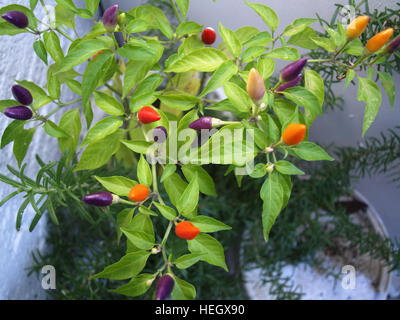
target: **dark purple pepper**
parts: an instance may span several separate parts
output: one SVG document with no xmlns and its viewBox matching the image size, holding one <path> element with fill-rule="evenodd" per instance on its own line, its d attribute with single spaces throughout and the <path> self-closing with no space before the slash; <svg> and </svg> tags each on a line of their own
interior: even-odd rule
<svg viewBox="0 0 400 320">
<path fill-rule="evenodd" d="M 390 42 L 386 47 L 384 51 L 385 53 L 392 54 L 400 45 L 400 36 Z"/>
<path fill-rule="evenodd" d="M 103 24 L 105 28 L 108 32 L 113 32 L 118 22 L 118 13 L 119 7 L 118 5 L 114 5 L 105 10 L 105 11 L 103 15 Z"/>
<path fill-rule="evenodd" d="M 19 11 L 10 11 L 3 14 L 2 17 L 4 19 L 18 28 L 22 28 L 20 29 L 26 28 L 29 24 L 28 18 L 27 17 L 23 12 Z"/>
<path fill-rule="evenodd" d="M 274 91 L 279 92 L 280 92 L 292 87 L 296 86 L 299 82 L 301 80 L 302 76 L 300 73 L 294 80 L 288 82 L 281 85 Z"/>
<path fill-rule="evenodd" d="M 297 78 L 297 77 L 302 71 L 308 60 L 308 58 L 302 58 L 290 64 L 284 68 L 281 72 L 280 77 L 281 81 L 288 82 L 293 80 Z"/>
<path fill-rule="evenodd" d="M 190 128 L 193 129 L 197 130 L 208 129 L 212 129 L 212 117 L 208 116 L 203 116 L 205 117 L 201 117 L 190 124 L 189 125 Z"/>
<path fill-rule="evenodd" d="M 30 108 L 29 108 L 25 106 L 15 106 L 7 108 L 4 111 L 4 113 L 7 117 L 19 120 L 27 120 L 31 119 L 33 114 Z"/>
<path fill-rule="evenodd" d="M 12 88 L 12 93 L 15 99 L 20 103 L 24 105 L 28 105 L 32 104 L 33 100 L 32 96 L 29 90 L 19 85 L 14 85 Z"/>
<path fill-rule="evenodd" d="M 166 128 L 162 126 L 159 126 L 155 128 L 152 133 L 153 135 L 153 140 L 156 142 L 161 143 L 165 142 L 168 135 L 167 132 Z"/>
<path fill-rule="evenodd" d="M 113 196 L 110 192 L 104 191 L 100 191 L 102 192 L 98 192 L 91 194 L 85 195 L 82 200 L 86 203 L 92 205 L 102 207 L 107 206 L 112 204 L 113 200 Z"/>
<path fill-rule="evenodd" d="M 155 300 L 165 300 L 171 293 L 173 289 L 174 285 L 174 280 L 171 276 L 167 275 L 164 275 L 158 279 L 156 286 L 156 291 Z"/>
</svg>

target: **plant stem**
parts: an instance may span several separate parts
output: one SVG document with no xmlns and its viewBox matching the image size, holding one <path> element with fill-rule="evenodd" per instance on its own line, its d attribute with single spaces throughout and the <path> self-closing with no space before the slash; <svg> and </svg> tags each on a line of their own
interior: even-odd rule
<svg viewBox="0 0 400 320">
<path fill-rule="evenodd" d="M 335 59 L 346 47 L 350 42 L 352 40 L 347 39 L 343 46 L 338 50 L 334 56 Z"/>
<path fill-rule="evenodd" d="M 120 97 L 121 97 L 121 93 L 116 89 L 114 87 L 107 83 L 105 83 L 105 86 L 109 89 L 115 93 Z"/>
<path fill-rule="evenodd" d="M 55 30 L 68 39 L 73 42 L 74 40 L 74 39 L 60 29 L 58 28 L 55 29 Z"/>
<path fill-rule="evenodd" d="M 156 164 L 154 163 L 152 163 L 152 168 L 153 186 L 154 192 L 156 193 L 161 204 L 165 204 L 159 193 L 158 186 L 157 175 Z"/>
<path fill-rule="evenodd" d="M 163 250 L 163 246 L 164 247 L 169 235 L 171 230 L 174 223 L 172 219 L 169 223 L 168 227 L 161 243 L 162 250 Z"/>
</svg>

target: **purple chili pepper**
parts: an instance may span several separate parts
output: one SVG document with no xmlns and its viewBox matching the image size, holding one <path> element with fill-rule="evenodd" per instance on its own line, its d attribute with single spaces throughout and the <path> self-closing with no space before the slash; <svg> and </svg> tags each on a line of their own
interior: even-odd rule
<svg viewBox="0 0 400 320">
<path fill-rule="evenodd" d="M 14 85 L 12 88 L 12 93 L 15 99 L 20 103 L 24 105 L 28 105 L 32 104 L 33 100 L 32 96 L 29 90 L 19 85 Z"/>
<path fill-rule="evenodd" d="M 390 42 L 386 47 L 384 51 L 385 53 L 392 54 L 400 45 L 400 36 Z"/>
<path fill-rule="evenodd" d="M 118 20 L 118 13 L 119 7 L 118 5 L 114 5 L 105 10 L 105 11 L 103 15 L 103 24 L 105 28 L 108 32 L 113 32 L 117 24 Z"/>
<path fill-rule="evenodd" d="M 155 142 L 162 143 L 166 141 L 168 135 L 167 132 L 166 128 L 162 126 L 159 126 L 155 128 L 152 133 L 153 135 L 153 139 Z"/>
<path fill-rule="evenodd" d="M 2 17 L 4 19 L 18 28 L 22 29 L 27 27 L 29 24 L 28 18 L 27 17 L 23 12 L 19 11 L 10 11 L 3 14 Z"/>
<path fill-rule="evenodd" d="M 110 192 L 104 191 L 100 191 L 102 192 L 98 192 L 91 194 L 85 195 L 82 200 L 86 203 L 92 205 L 102 207 L 107 206 L 112 204 L 113 200 L 113 196 Z"/>
<path fill-rule="evenodd" d="M 4 111 L 4 113 L 7 117 L 19 120 L 27 120 L 31 119 L 33 114 L 30 108 L 29 108 L 25 106 L 15 106 L 7 108 Z"/>
<path fill-rule="evenodd" d="M 292 87 L 296 86 L 299 82 L 301 80 L 302 76 L 300 73 L 294 80 L 288 82 L 281 85 L 274 91 L 279 92 L 280 92 Z"/>
<path fill-rule="evenodd" d="M 174 285 L 174 279 L 170 276 L 167 274 L 159 278 L 156 285 L 156 291 L 155 300 L 165 300 L 171 293 L 173 289 Z"/>
<path fill-rule="evenodd" d="M 302 71 L 308 60 L 308 58 L 302 58 L 290 64 L 284 68 L 281 72 L 280 77 L 281 81 L 288 82 L 293 80 L 297 78 L 297 77 Z"/>
<path fill-rule="evenodd" d="M 213 122 L 213 118 L 209 116 L 203 116 L 205 117 L 201 117 L 190 124 L 189 125 L 190 128 L 193 129 L 197 130 L 208 129 L 212 129 Z"/>
</svg>

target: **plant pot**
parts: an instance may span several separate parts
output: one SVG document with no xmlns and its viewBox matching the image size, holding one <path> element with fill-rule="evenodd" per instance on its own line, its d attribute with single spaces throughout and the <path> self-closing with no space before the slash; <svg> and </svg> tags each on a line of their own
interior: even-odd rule
<svg viewBox="0 0 400 320">
<path fill-rule="evenodd" d="M 295 291 L 303 293 L 302 299 L 313 300 L 327 299 L 334 300 L 378 300 L 387 298 L 391 280 L 391 275 L 389 272 L 389 268 L 385 266 L 383 262 L 372 257 L 368 253 L 360 255 L 358 250 L 346 245 L 346 239 L 336 239 L 338 242 L 338 249 L 335 253 L 329 252 L 321 252 L 321 258 L 324 262 L 324 267 L 333 267 L 336 274 L 336 279 L 321 272 L 321 269 L 313 267 L 305 263 L 300 263 L 296 265 L 285 264 L 279 277 L 288 279 Z M 374 208 L 360 192 L 355 191 L 353 198 L 341 199 L 339 201 L 355 201 L 363 205 L 365 211 L 358 210 L 352 213 L 352 220 L 363 227 L 371 226 L 374 231 L 385 239 L 388 238 L 388 233 L 378 213 Z M 248 295 L 250 299 L 259 300 L 269 300 L 276 299 L 276 295 L 270 294 L 270 287 L 269 283 L 263 284 L 260 280 L 262 269 L 256 268 L 249 271 L 243 271 L 243 277 Z M 351 288 L 342 284 L 344 277 L 348 276 L 349 269 L 348 265 L 354 265 L 355 275 L 355 287 Z"/>
</svg>

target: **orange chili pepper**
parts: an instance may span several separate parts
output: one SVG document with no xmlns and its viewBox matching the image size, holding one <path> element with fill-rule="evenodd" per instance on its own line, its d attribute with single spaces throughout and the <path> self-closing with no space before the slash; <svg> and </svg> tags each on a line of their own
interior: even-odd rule
<svg viewBox="0 0 400 320">
<path fill-rule="evenodd" d="M 191 222 L 187 221 L 183 221 L 178 223 L 175 228 L 175 232 L 178 237 L 185 240 L 191 240 L 195 238 L 199 233 L 200 229 L 194 226 Z"/>
<path fill-rule="evenodd" d="M 144 185 L 140 184 L 137 184 L 131 189 L 129 193 L 129 197 L 132 201 L 137 202 L 141 202 L 145 200 L 146 200 L 149 195 L 150 191 L 148 187 Z"/>
<path fill-rule="evenodd" d="M 369 53 L 373 53 L 381 49 L 389 40 L 392 36 L 394 31 L 393 28 L 389 28 L 372 37 L 367 43 L 366 48 L 369 52 Z"/>
<path fill-rule="evenodd" d="M 300 143 L 305 137 L 307 128 L 306 125 L 297 123 L 293 123 L 289 125 L 288 125 L 284 131 L 282 135 L 283 142 L 288 145 L 296 145 Z"/>
</svg>

